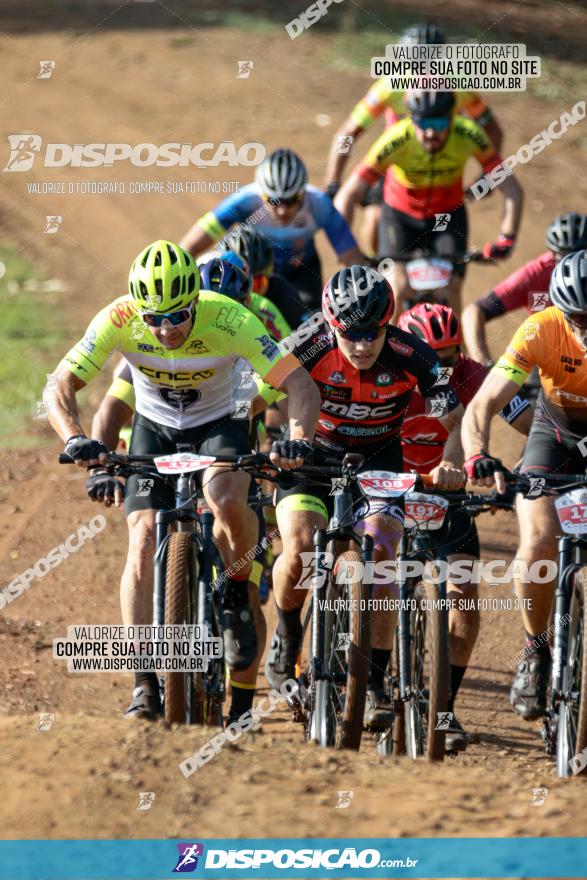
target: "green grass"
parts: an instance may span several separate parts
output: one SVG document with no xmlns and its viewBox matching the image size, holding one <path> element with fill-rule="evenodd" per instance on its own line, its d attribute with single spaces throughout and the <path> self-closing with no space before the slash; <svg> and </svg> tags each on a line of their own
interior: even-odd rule
<svg viewBox="0 0 587 880">
<path fill-rule="evenodd" d="M 55 352 L 63 348 L 64 335 L 60 323 L 59 302 L 64 296 L 63 292 L 49 292 L 45 289 L 47 278 L 40 269 L 6 246 L 0 245 L 0 261 L 5 270 L 0 282 L 0 303 L 2 311 L 2 338 L 0 345 L 0 448 L 34 446 L 40 441 L 38 427 L 45 423 L 32 420 L 34 402 L 41 399 L 47 375 L 55 366 Z"/>
</svg>

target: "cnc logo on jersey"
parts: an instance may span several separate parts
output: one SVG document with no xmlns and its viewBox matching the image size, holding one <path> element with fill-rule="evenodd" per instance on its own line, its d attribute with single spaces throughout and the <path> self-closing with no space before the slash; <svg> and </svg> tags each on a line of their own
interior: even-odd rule
<svg viewBox="0 0 587 880">
<path fill-rule="evenodd" d="M 135 145 L 120 143 L 98 143 L 82 144 L 50 143 L 45 146 L 43 164 L 45 168 L 72 167 L 76 168 L 111 167 L 117 162 L 129 160 L 134 167 L 170 167 L 177 166 L 216 167 L 222 164 L 253 167 L 259 165 L 266 156 L 266 147 L 258 142 L 250 142 L 237 146 L 234 142 L 223 141 L 218 143 L 207 142 L 198 144 L 170 143 L 159 145 L 151 143 L 142 143 Z M 8 136 L 11 154 L 3 171 L 22 172 L 31 170 L 43 143 L 41 136 L 34 134 L 12 134 Z"/>
<path fill-rule="evenodd" d="M 167 370 L 162 370 L 142 364 L 137 364 L 137 368 L 150 380 L 159 381 L 163 383 L 171 381 L 176 382 L 182 382 L 199 383 L 209 378 L 214 375 L 215 370 L 189 371 L 179 371 L 175 372 Z"/>
<path fill-rule="evenodd" d="M 158 389 L 159 394 L 165 403 L 180 413 L 184 412 L 200 399 L 202 393 L 197 389 L 190 388 L 186 389 L 176 389 L 164 387 Z"/>
<path fill-rule="evenodd" d="M 385 386 L 391 384 L 393 380 L 392 376 L 388 373 L 381 373 L 377 375 L 375 380 L 375 384 L 379 386 Z"/>
<path fill-rule="evenodd" d="M 177 863 L 173 871 L 175 873 L 194 872 L 198 864 L 198 858 L 203 856 L 204 848 L 202 844 L 198 843 L 177 843 L 178 855 Z"/>
<path fill-rule="evenodd" d="M 5 172 L 20 172 L 29 171 L 33 166 L 36 156 L 39 152 L 42 145 L 42 138 L 38 135 L 13 134 L 8 136 L 11 152 L 9 159 L 3 170 Z"/>
<path fill-rule="evenodd" d="M 207 353 L 210 351 L 207 347 L 202 340 L 197 339 L 190 342 L 186 350 L 188 353 L 201 354 Z"/>
<path fill-rule="evenodd" d="M 342 372 L 335 371 L 328 377 L 328 381 L 332 383 L 342 383 L 346 382 L 346 378 Z"/>
<path fill-rule="evenodd" d="M 144 343 L 138 343 L 137 348 L 140 351 L 147 353 L 151 353 L 155 352 L 155 346 L 150 344 Z M 131 338 L 133 338 L 132 335 Z"/>
<path fill-rule="evenodd" d="M 280 353 L 277 344 L 267 335 L 263 335 L 255 338 L 255 341 L 259 342 L 261 346 L 263 356 L 269 360 L 273 360 Z"/>
</svg>

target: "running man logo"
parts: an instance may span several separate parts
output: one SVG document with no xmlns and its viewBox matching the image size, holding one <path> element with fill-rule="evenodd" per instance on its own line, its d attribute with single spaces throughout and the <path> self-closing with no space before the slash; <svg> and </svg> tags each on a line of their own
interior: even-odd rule
<svg viewBox="0 0 587 880">
<path fill-rule="evenodd" d="M 434 418 L 442 418 L 447 415 L 448 407 L 448 401 L 443 398 L 431 398 L 426 400 L 426 404 L 425 408 L 427 416 Z"/>
<path fill-rule="evenodd" d="M 139 802 L 137 810 L 144 811 L 149 811 L 154 801 L 156 796 L 155 792 L 148 791 L 146 792 L 139 792 Z"/>
<path fill-rule="evenodd" d="M 532 789 L 533 795 L 529 803 L 530 806 L 540 806 L 544 804 L 545 800 L 549 793 L 549 788 L 536 788 Z"/>
<path fill-rule="evenodd" d="M 179 853 L 177 863 L 173 871 L 175 873 L 194 872 L 198 864 L 198 857 L 203 855 L 204 848 L 202 844 L 198 843 L 178 843 L 176 845 Z"/>
<path fill-rule="evenodd" d="M 341 809 L 346 809 L 350 807 L 353 796 L 353 791 L 352 790 L 348 791 L 337 791 L 338 801 L 334 808 Z"/>
<path fill-rule="evenodd" d="M 342 494 L 345 490 L 346 484 L 346 479 L 343 477 L 335 477 L 331 479 L 331 487 L 330 496 Z"/>
<path fill-rule="evenodd" d="M 344 155 L 349 155 L 352 153 L 354 141 L 354 137 L 349 135 L 337 135 L 336 138 L 337 143 L 336 148 L 336 153 Z"/>
<path fill-rule="evenodd" d="M 338 636 L 335 651 L 342 651 L 346 650 L 350 647 L 350 643 L 351 637 L 350 633 L 340 632 L 336 635 Z"/>
<path fill-rule="evenodd" d="M 38 731 L 46 731 L 50 729 L 55 718 L 55 713 L 41 713 L 39 717 L 40 718 L 38 727 L 37 728 Z"/>
<path fill-rule="evenodd" d="M 141 321 L 137 321 L 132 324 L 130 338 L 135 341 L 142 340 L 145 334 L 145 324 Z"/>
<path fill-rule="evenodd" d="M 244 399 L 245 400 L 232 400 L 233 407 L 232 409 L 231 418 L 241 420 L 248 419 L 252 402 L 253 401 Z"/>
<path fill-rule="evenodd" d="M 443 367 L 438 365 L 435 366 L 433 371 L 437 377 L 435 382 L 435 386 L 442 386 L 448 384 L 452 375 L 453 367 Z"/>
<path fill-rule="evenodd" d="M 531 341 L 536 338 L 540 331 L 540 325 L 534 322 L 527 322 L 522 325 L 522 334 L 524 341 Z"/>
<path fill-rule="evenodd" d="M 44 61 L 40 61 L 40 70 L 37 76 L 37 79 L 47 79 L 51 77 L 56 65 L 56 62 L 52 60 L 48 60 Z"/>
<path fill-rule="evenodd" d="M 9 159 L 2 172 L 25 172 L 31 169 L 42 145 L 42 140 L 41 136 L 34 134 L 13 134 L 8 136 L 11 154 Z"/>
<path fill-rule="evenodd" d="M 249 78 L 251 72 L 254 65 L 254 61 L 243 60 L 245 61 L 238 61 L 238 70 L 235 78 Z"/>
<path fill-rule="evenodd" d="M 453 719 L 453 713 L 449 712 L 436 712 L 437 718 L 435 730 L 445 731 L 449 729 L 451 720 Z"/>
<path fill-rule="evenodd" d="M 528 308 L 530 312 L 538 312 L 543 310 L 551 305 L 548 292 L 530 292 L 528 300 Z"/>
<path fill-rule="evenodd" d="M 46 225 L 44 231 L 45 234 L 55 234 L 59 229 L 63 219 L 61 215 L 50 215 L 46 217 Z"/>
<path fill-rule="evenodd" d="M 432 231 L 444 231 L 447 229 L 450 222 L 451 214 L 449 213 L 435 213 L 435 223 Z"/>
<path fill-rule="evenodd" d="M 146 478 L 138 480 L 138 488 L 136 494 L 137 497 L 146 497 L 150 496 L 151 491 L 154 485 L 154 479 L 150 478 Z"/>
<path fill-rule="evenodd" d="M 529 477 L 529 488 L 526 497 L 533 498 L 541 496 L 545 486 L 545 478 L 539 477 Z"/>
</svg>

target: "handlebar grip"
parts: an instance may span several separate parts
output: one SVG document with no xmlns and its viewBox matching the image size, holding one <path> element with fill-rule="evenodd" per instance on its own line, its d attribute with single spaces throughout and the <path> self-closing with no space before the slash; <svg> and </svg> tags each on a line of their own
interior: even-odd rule
<svg viewBox="0 0 587 880">
<path fill-rule="evenodd" d="M 72 457 L 65 453 L 60 453 L 58 459 L 59 464 L 72 464 L 74 463 L 74 459 Z"/>
<path fill-rule="evenodd" d="M 421 474 L 420 477 L 423 486 L 427 486 L 429 487 L 433 486 L 433 477 L 429 474 Z"/>
</svg>

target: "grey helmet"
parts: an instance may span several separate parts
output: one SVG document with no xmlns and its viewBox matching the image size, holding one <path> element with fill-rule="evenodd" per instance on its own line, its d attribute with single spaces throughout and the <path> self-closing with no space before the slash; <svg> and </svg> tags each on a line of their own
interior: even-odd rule
<svg viewBox="0 0 587 880">
<path fill-rule="evenodd" d="M 587 248 L 587 216 L 572 212 L 559 216 L 549 225 L 546 235 L 547 245 L 552 252 L 566 254 Z"/>
<path fill-rule="evenodd" d="M 301 159 L 291 150 L 282 148 L 274 151 L 257 167 L 255 178 L 257 184 L 263 195 L 271 198 L 287 200 L 300 195 L 308 181 L 307 169 Z"/>
<path fill-rule="evenodd" d="M 575 252 L 564 257 L 556 266 L 551 277 L 549 293 L 552 304 L 566 314 L 587 314 L 587 250 Z"/>
</svg>

